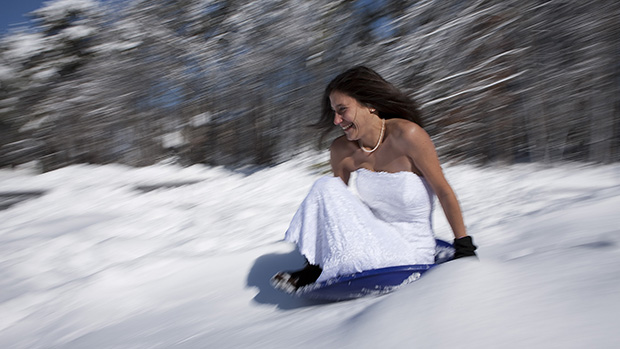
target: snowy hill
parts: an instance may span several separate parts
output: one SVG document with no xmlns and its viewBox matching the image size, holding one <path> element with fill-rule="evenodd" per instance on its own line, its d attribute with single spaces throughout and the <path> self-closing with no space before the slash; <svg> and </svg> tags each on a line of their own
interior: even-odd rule
<svg viewBox="0 0 620 349">
<path fill-rule="evenodd" d="M 445 167 L 446 175 L 459 196 L 468 228 L 478 244 L 480 261 L 462 259 L 440 266 L 415 283 L 386 296 L 323 305 L 289 297 L 270 288 L 268 278 L 278 270 L 295 268 L 303 263 L 293 247 L 280 240 L 296 208 L 319 173 L 310 166 L 320 159 L 307 157 L 247 174 L 219 168 L 196 166 L 185 168 L 168 165 L 134 168 L 119 166 L 73 166 L 39 175 L 23 170 L 0 170 L 0 193 L 45 192 L 0 210 L 0 348 L 261 348 L 318 347 L 511 348 L 613 348 L 620 340 L 614 325 L 620 306 L 620 165 L 590 167 L 573 164 L 547 168 L 536 165 L 482 168 L 458 165 Z M 441 211 L 435 211 L 435 230 L 439 238 L 450 239 L 450 232 Z"/>
</svg>

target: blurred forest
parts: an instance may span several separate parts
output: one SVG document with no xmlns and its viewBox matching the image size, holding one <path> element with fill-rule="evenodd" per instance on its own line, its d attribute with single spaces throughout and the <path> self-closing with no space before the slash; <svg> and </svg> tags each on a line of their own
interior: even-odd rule
<svg viewBox="0 0 620 349">
<path fill-rule="evenodd" d="M 75 163 L 120 163 L 137 166 L 148 165 L 172 157 L 183 164 L 202 163 L 218 165 L 275 164 L 317 144 L 317 131 L 306 126 L 318 119 L 321 93 L 329 80 L 342 71 L 360 63 L 371 67 L 412 96 L 420 105 L 427 129 L 432 136 L 442 158 L 479 164 L 493 163 L 580 161 L 604 163 L 620 161 L 620 2 L 615 0 L 573 1 L 535 0 L 257 0 L 132 0 L 128 1 L 54 0 L 33 13 L 29 27 L 14 30 L 0 39 L 0 167 L 38 160 L 46 171 Z"/>
</svg>

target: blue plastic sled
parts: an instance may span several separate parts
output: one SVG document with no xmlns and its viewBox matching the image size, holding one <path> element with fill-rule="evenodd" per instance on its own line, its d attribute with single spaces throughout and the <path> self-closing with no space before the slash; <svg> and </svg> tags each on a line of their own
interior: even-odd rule
<svg viewBox="0 0 620 349">
<path fill-rule="evenodd" d="M 302 287 L 295 292 L 295 295 L 300 297 L 324 300 L 337 301 L 357 298 L 369 295 L 379 295 L 391 292 L 399 288 L 420 278 L 425 272 L 438 265 L 452 259 L 454 255 L 454 250 L 452 244 L 436 238 L 437 247 L 435 257 L 435 264 L 423 264 L 396 266 L 364 271 L 348 275 L 341 276 L 318 283 L 312 284 Z"/>
</svg>

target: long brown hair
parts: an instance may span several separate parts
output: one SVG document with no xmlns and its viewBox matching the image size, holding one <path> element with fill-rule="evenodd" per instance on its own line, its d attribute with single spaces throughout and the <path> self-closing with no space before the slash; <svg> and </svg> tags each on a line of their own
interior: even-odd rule
<svg viewBox="0 0 620 349">
<path fill-rule="evenodd" d="M 400 118 L 412 121 L 420 126 L 423 126 L 419 111 L 415 102 L 409 97 L 393 85 L 384 79 L 372 69 L 362 66 L 357 66 L 346 71 L 335 77 L 327 86 L 324 92 L 322 100 L 322 112 L 319 121 L 312 126 L 324 130 L 321 140 L 333 128 L 334 112 L 331 107 L 330 94 L 334 91 L 339 91 L 355 99 L 364 106 L 373 108 L 377 110 L 379 117 L 386 119 L 396 118 Z"/>
</svg>

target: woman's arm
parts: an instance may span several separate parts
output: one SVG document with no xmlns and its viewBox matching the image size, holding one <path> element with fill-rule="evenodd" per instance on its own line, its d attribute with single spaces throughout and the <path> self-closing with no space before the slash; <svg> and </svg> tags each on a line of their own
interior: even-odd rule
<svg viewBox="0 0 620 349">
<path fill-rule="evenodd" d="M 335 139 L 332 143 L 330 147 L 330 163 L 334 176 L 340 177 L 347 186 L 350 176 L 350 167 L 346 165 L 351 161 L 349 155 L 350 151 L 348 149 L 348 142 L 344 136 L 342 136 Z"/>
<path fill-rule="evenodd" d="M 452 188 L 447 181 L 441 168 L 435 148 L 428 134 L 421 127 L 413 125 L 404 131 L 402 139 L 406 148 L 406 152 L 413 162 L 415 166 L 421 173 L 434 191 L 442 207 L 448 221 L 452 229 L 455 239 L 466 237 L 467 233 L 462 215 L 461 209 L 456 196 Z"/>
</svg>

